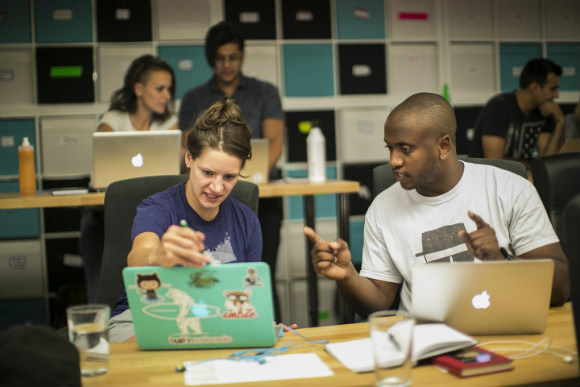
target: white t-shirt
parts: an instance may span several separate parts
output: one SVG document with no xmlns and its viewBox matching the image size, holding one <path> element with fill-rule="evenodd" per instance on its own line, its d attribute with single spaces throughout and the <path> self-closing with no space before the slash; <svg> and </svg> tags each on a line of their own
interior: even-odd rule
<svg viewBox="0 0 580 387">
<path fill-rule="evenodd" d="M 104 123 L 108 125 L 116 131 L 135 131 L 135 129 L 132 125 L 130 120 L 129 113 L 116 110 L 110 110 L 105 113 L 102 117 L 97 126 L 97 127 Z M 153 121 L 151 124 L 149 130 L 167 130 L 176 124 L 177 120 L 177 115 L 172 115 L 165 122 Z"/>
<path fill-rule="evenodd" d="M 413 190 L 404 190 L 400 184 L 395 184 L 378 195 L 369 208 L 365 217 L 364 238 L 361 276 L 393 283 L 402 283 L 400 310 L 411 309 L 412 265 L 436 261 L 473 260 L 465 245 L 456 235 L 459 230 L 476 231 L 476 225 L 467 215 L 468 210 L 478 215 L 494 229 L 500 247 L 504 247 L 513 254 L 519 255 L 548 244 L 559 242 L 535 188 L 530 182 L 520 176 L 496 167 L 465 162 L 464 172 L 458 184 L 451 191 L 436 197 L 425 197 Z"/>
</svg>

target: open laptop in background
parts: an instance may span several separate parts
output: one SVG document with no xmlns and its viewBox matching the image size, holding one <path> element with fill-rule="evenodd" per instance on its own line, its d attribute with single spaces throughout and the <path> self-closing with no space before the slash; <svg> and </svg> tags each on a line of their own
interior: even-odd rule
<svg viewBox="0 0 580 387">
<path fill-rule="evenodd" d="M 412 310 L 419 321 L 442 322 L 458 330 L 471 335 L 530 334 L 542 333 L 546 329 L 554 271 L 554 262 L 549 259 L 485 262 L 434 263 L 415 265 L 413 269 Z"/>
<path fill-rule="evenodd" d="M 90 187 L 97 190 L 105 189 L 112 182 L 124 179 L 147 176 L 180 174 L 180 166 L 181 130 L 164 130 L 162 131 L 145 131 L 97 132 L 93 133 L 93 163 Z"/>
<path fill-rule="evenodd" d="M 252 182 L 256 184 L 267 183 L 268 181 L 269 170 L 268 165 L 268 156 L 269 140 L 265 139 L 251 139 L 252 155 L 252 159 L 247 160 L 241 173 L 244 177 L 240 176 L 240 179 Z"/>
<path fill-rule="evenodd" d="M 262 262 L 207 265 L 201 268 L 183 267 L 162 268 L 157 266 L 137 267 L 126 267 L 123 271 L 124 282 L 131 311 L 138 345 L 142 349 L 182 349 L 256 347 L 274 346 L 278 333 L 274 323 L 273 305 L 269 266 Z"/>
</svg>

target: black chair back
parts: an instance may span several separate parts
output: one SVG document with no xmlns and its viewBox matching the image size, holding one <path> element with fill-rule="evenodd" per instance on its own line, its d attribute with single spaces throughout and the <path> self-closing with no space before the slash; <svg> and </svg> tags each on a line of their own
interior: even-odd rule
<svg viewBox="0 0 580 387">
<path fill-rule="evenodd" d="M 564 209 L 563 220 L 565 233 L 564 234 L 565 239 L 564 248 L 568 259 L 571 291 L 571 296 L 575 326 L 577 343 L 578 348 L 580 349 L 580 194 L 576 194 L 569 202 Z"/>
<path fill-rule="evenodd" d="M 566 205 L 575 195 L 580 193 L 580 152 L 568 152 L 566 153 L 560 153 L 535 159 L 530 163 L 533 178 L 533 182 L 545 207 L 551 222 L 557 235 L 561 241 L 565 241 L 563 220 L 563 212 Z"/>
</svg>

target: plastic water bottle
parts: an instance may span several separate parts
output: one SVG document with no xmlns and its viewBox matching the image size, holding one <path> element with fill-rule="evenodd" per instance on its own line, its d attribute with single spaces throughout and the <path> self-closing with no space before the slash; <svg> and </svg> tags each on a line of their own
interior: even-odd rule
<svg viewBox="0 0 580 387">
<path fill-rule="evenodd" d="M 29 142 L 28 137 L 24 137 L 22 144 L 18 147 L 19 163 L 19 181 L 20 193 L 23 195 L 33 195 L 36 191 L 36 179 L 34 161 L 34 148 Z"/>
<path fill-rule="evenodd" d="M 325 138 L 320 128 L 314 127 L 310 129 L 307 139 L 307 150 L 308 172 L 308 178 L 309 182 L 317 183 L 326 181 L 326 166 L 325 143 Z"/>
</svg>

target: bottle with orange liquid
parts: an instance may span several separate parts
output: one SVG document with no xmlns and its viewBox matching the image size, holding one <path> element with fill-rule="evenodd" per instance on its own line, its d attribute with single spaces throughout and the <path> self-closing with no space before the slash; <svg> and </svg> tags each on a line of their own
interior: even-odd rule
<svg viewBox="0 0 580 387">
<path fill-rule="evenodd" d="M 34 157 L 34 148 L 29 142 L 28 137 L 24 137 L 22 144 L 18 147 L 19 163 L 19 177 L 20 193 L 23 195 L 33 195 L 36 191 L 36 181 Z"/>
</svg>

